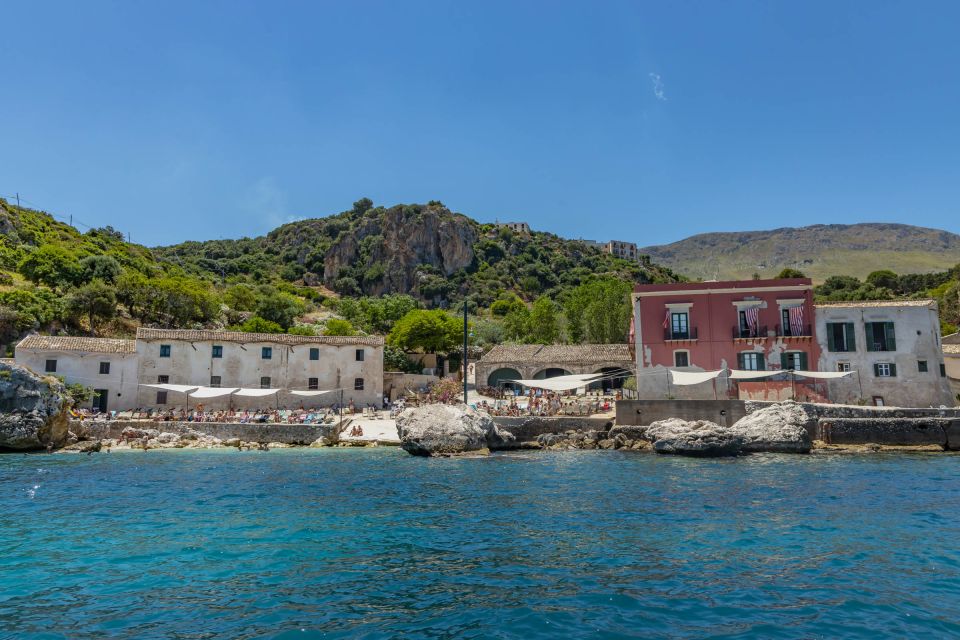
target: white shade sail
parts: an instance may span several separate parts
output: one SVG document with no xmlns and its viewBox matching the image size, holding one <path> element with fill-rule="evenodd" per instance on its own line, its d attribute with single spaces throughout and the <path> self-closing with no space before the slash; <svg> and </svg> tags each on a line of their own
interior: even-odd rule
<svg viewBox="0 0 960 640">
<path fill-rule="evenodd" d="M 201 387 L 200 387 L 188 395 L 192 398 L 197 399 L 214 398 L 228 396 L 238 391 L 238 388 Z"/>
<path fill-rule="evenodd" d="M 723 372 L 723 370 L 699 372 L 685 372 L 670 370 L 670 375 L 672 384 L 680 386 L 695 385 L 715 379 Z"/>
<path fill-rule="evenodd" d="M 333 392 L 338 391 L 338 389 L 331 389 L 327 390 L 294 390 L 290 391 L 291 395 L 307 397 L 310 397 L 322 395 Z"/>
<path fill-rule="evenodd" d="M 787 372 L 782 370 L 766 371 L 738 370 L 730 370 L 729 379 L 741 380 L 772 377 L 786 373 Z"/>
<path fill-rule="evenodd" d="M 853 370 L 841 372 L 821 372 L 797 370 L 793 372 L 795 375 L 803 377 L 823 379 L 836 379 L 846 377 L 856 372 Z"/>
<path fill-rule="evenodd" d="M 264 397 L 277 394 L 282 390 L 269 388 L 265 389 L 257 388 L 241 388 L 235 391 L 234 395 L 241 397 Z"/>
<path fill-rule="evenodd" d="M 590 381 L 600 377 L 600 374 L 573 374 L 571 375 L 560 376 L 538 380 L 523 379 L 509 380 L 509 382 L 513 382 L 529 388 L 536 388 L 554 391 L 567 391 L 586 386 Z"/>
<path fill-rule="evenodd" d="M 140 384 L 139 386 L 158 389 L 161 390 L 182 393 L 188 393 L 197 389 L 198 385 L 187 385 L 169 384 L 163 383 L 165 384 Z"/>
</svg>

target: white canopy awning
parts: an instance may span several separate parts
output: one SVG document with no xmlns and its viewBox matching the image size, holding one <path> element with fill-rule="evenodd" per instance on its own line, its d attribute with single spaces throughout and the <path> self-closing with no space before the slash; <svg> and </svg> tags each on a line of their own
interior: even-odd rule
<svg viewBox="0 0 960 640">
<path fill-rule="evenodd" d="M 537 380 L 523 379 L 511 380 L 508 382 L 513 382 L 529 388 L 537 388 L 552 391 L 565 391 L 574 390 L 587 385 L 591 381 L 601 377 L 601 374 L 573 374 Z"/>
<path fill-rule="evenodd" d="M 834 379 L 846 377 L 854 373 L 853 370 L 841 372 L 821 372 L 796 370 L 793 373 L 798 376 L 810 378 L 829 379 Z"/>
<path fill-rule="evenodd" d="M 234 395 L 242 397 L 264 397 L 277 394 L 282 390 L 269 388 L 265 389 L 257 388 L 241 388 L 236 390 Z"/>
<path fill-rule="evenodd" d="M 166 384 L 139 384 L 143 387 L 154 388 L 161 390 L 181 393 L 188 393 L 197 389 L 198 385 L 188 385 Z"/>
<path fill-rule="evenodd" d="M 762 378 L 772 377 L 778 375 L 783 374 L 788 372 L 782 370 L 766 371 L 738 370 L 730 370 L 729 379 L 740 380 Z"/>
<path fill-rule="evenodd" d="M 317 396 L 333 392 L 338 391 L 338 389 L 331 389 L 327 390 L 294 390 L 290 391 L 291 396 L 292 395 L 308 397 Z"/>
<path fill-rule="evenodd" d="M 698 384 L 712 380 L 718 377 L 724 370 L 697 372 L 691 372 L 670 370 L 671 383 L 680 386 L 693 385 Z"/>
<path fill-rule="evenodd" d="M 240 390 L 236 388 L 202 387 L 200 387 L 188 395 L 192 398 L 198 399 L 213 398 L 228 396 Z"/>
</svg>

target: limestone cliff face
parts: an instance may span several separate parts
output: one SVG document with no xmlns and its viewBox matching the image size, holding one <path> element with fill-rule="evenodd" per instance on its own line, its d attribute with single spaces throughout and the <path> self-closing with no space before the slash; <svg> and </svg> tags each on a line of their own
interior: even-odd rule
<svg viewBox="0 0 960 640">
<path fill-rule="evenodd" d="M 420 290 L 423 281 L 431 277 L 448 276 L 469 266 L 474 260 L 473 244 L 478 238 L 477 224 L 464 216 L 453 214 L 440 205 L 400 206 L 367 212 L 351 231 L 337 239 L 326 253 L 324 263 L 324 281 L 330 287 L 346 273 L 355 278 L 369 296 L 393 293 L 420 292 L 423 297 L 431 297 L 430 293 Z"/>
<path fill-rule="evenodd" d="M 51 445 L 57 448 L 64 443 L 68 434 L 68 415 L 66 411 L 66 399 L 64 386 L 57 379 L 41 377 L 20 366 L 0 363 L 0 450 L 24 450 L 41 449 Z"/>
</svg>

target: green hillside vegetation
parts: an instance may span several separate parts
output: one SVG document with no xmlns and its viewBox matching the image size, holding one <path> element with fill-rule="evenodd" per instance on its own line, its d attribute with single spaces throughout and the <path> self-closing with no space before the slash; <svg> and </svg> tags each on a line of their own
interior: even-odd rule
<svg viewBox="0 0 960 640">
<path fill-rule="evenodd" d="M 694 279 L 744 279 L 756 273 L 763 277 L 771 277 L 786 267 L 801 269 L 818 283 L 833 275 L 853 276 L 862 279 L 873 271 L 890 270 L 902 274 L 937 272 L 960 261 L 960 235 L 939 230 L 900 224 L 864 223 L 851 225 L 816 225 L 798 228 L 784 228 L 764 231 L 711 233 L 695 235 L 675 243 L 639 249 L 654 261 Z"/>
<path fill-rule="evenodd" d="M 8 350 L 28 332 L 131 337 L 139 325 L 167 328 L 228 328 L 247 331 L 337 335 L 372 333 L 390 335 L 398 322 L 427 308 L 459 314 L 467 304 L 474 344 L 483 348 L 506 340 L 528 342 L 625 340 L 629 317 L 629 293 L 634 283 L 674 281 L 678 276 L 650 262 L 627 262 L 585 245 L 545 233 L 517 234 L 449 212 L 440 202 L 382 208 L 362 199 L 349 212 L 285 225 L 260 238 L 195 242 L 153 249 L 126 242 L 120 233 L 108 227 L 82 232 L 45 212 L 14 206 L 0 198 L 0 341 Z M 437 345 L 396 339 L 393 343 L 414 351 Z M 405 367 L 397 345 L 387 358 Z"/>
</svg>

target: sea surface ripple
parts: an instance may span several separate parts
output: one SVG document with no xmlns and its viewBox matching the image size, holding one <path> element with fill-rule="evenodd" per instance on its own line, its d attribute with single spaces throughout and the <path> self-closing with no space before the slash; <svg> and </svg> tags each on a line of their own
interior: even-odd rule
<svg viewBox="0 0 960 640">
<path fill-rule="evenodd" d="M 623 452 L 530 452 L 461 460 L 419 459 L 393 448 L 241 452 L 225 450 L 132 452 L 94 455 L 0 455 L 0 638 L 628 638 L 936 638 L 960 635 L 960 457 L 949 455 L 758 455 L 730 460 L 696 460 Z"/>
</svg>

